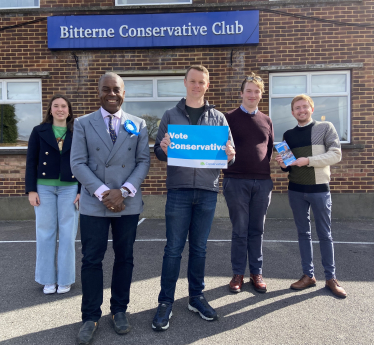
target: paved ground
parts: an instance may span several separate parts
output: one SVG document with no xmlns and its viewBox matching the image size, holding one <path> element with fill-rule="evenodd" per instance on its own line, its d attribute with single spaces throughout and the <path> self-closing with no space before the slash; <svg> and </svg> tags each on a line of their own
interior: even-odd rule
<svg viewBox="0 0 374 345">
<path fill-rule="evenodd" d="M 314 244 L 317 286 L 301 292 L 289 290 L 289 285 L 301 276 L 300 262 L 295 227 L 292 220 L 267 219 L 264 248 L 264 277 L 269 286 L 266 295 L 255 292 L 246 279 L 243 293 L 231 294 L 226 287 L 231 277 L 230 258 L 230 222 L 226 219 L 214 220 L 208 248 L 205 295 L 219 314 L 220 318 L 218 322 L 208 322 L 187 310 L 186 257 L 182 259 L 182 269 L 177 288 L 170 329 L 162 333 L 152 332 L 151 323 L 157 303 L 165 233 L 165 222 L 158 219 L 147 219 L 139 225 L 135 253 L 135 265 L 128 319 L 134 327 L 128 335 L 120 336 L 115 334 L 109 321 L 109 302 L 111 269 L 113 254 L 109 244 L 105 262 L 103 317 L 93 343 L 94 345 L 119 344 L 317 344 L 374 344 L 374 220 L 352 221 L 334 220 L 333 227 L 338 279 L 350 295 L 344 300 L 334 297 L 324 288 L 323 271 L 320 262 L 318 244 Z M 77 241 L 77 282 L 69 294 L 44 296 L 41 286 L 34 282 L 35 248 L 34 221 L 8 222 L 3 220 L 0 224 L 0 344 L 62 344 L 74 344 L 80 325 L 80 306 L 81 294 L 80 273 L 81 245 Z"/>
</svg>

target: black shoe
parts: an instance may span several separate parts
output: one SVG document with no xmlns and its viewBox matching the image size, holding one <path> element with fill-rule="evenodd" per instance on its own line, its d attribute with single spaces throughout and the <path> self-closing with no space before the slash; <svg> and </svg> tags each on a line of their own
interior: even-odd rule
<svg viewBox="0 0 374 345">
<path fill-rule="evenodd" d="M 198 296 L 190 297 L 189 300 L 188 308 L 189 310 L 194 312 L 198 312 L 201 317 L 205 320 L 209 321 L 213 321 L 218 319 L 218 316 L 215 310 L 210 306 L 208 302 L 203 295 Z"/>
<path fill-rule="evenodd" d="M 126 313 L 124 312 L 119 312 L 114 315 L 112 315 L 112 320 L 115 332 L 118 334 L 122 335 L 127 333 L 130 331 L 131 327 L 126 316 Z"/>
<path fill-rule="evenodd" d="M 160 302 L 152 323 L 152 329 L 156 331 L 163 331 L 168 329 L 169 327 L 169 319 L 171 318 L 172 314 L 172 304 L 170 303 L 162 302 L 161 304 Z"/>
<path fill-rule="evenodd" d="M 78 336 L 78 344 L 81 345 L 88 345 L 91 341 L 93 338 L 94 334 L 98 327 L 98 322 L 90 321 L 85 321 L 79 331 Z"/>
</svg>

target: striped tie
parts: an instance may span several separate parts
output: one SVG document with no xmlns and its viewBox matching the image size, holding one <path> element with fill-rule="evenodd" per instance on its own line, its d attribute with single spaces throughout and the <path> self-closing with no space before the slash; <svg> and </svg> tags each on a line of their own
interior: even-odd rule
<svg viewBox="0 0 374 345">
<path fill-rule="evenodd" d="M 114 116 L 115 115 L 109 115 L 109 131 L 111 139 L 113 143 L 113 145 L 115 144 L 117 137 L 116 133 L 113 127 L 112 120 Z"/>
</svg>

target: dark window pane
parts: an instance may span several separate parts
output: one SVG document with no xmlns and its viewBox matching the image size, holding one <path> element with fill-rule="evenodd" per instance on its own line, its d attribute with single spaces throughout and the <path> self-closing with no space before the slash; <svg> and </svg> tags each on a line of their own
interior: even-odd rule
<svg viewBox="0 0 374 345">
<path fill-rule="evenodd" d="M 313 114 L 313 119 L 320 121 L 327 121 L 332 122 L 334 126 L 338 133 L 339 137 L 341 141 L 350 141 L 350 138 L 348 136 L 348 101 L 347 97 L 315 97 L 313 98 L 315 105 L 315 110 Z"/>
<path fill-rule="evenodd" d="M 146 121 L 149 135 L 149 143 L 154 144 L 157 134 L 159 123 L 165 111 L 177 105 L 178 101 L 162 102 L 158 102 L 155 101 L 151 102 L 123 102 L 122 108 L 125 112 L 142 118 Z"/>
<path fill-rule="evenodd" d="M 12 105 L 6 104 L 0 104 L 0 146 L 4 147 L 5 146 L 13 147 L 18 146 L 27 146 L 30 134 L 34 126 L 40 124 L 41 120 L 41 103 L 37 104 L 16 104 Z"/>
<path fill-rule="evenodd" d="M 283 98 L 275 99 L 277 98 L 271 100 L 271 119 L 273 123 L 274 132 L 275 136 L 275 142 L 282 142 L 283 133 L 288 130 L 296 126 L 297 122 L 293 116 L 291 112 L 291 104 L 292 98 Z"/>
</svg>

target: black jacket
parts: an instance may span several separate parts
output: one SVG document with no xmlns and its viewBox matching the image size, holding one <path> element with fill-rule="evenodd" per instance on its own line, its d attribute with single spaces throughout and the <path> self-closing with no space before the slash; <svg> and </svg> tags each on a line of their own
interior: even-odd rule
<svg viewBox="0 0 374 345">
<path fill-rule="evenodd" d="M 52 129 L 52 124 L 48 123 L 35 126 L 29 138 L 26 165 L 26 173 L 25 177 L 26 193 L 33 191 L 37 192 L 37 179 L 58 179 L 61 173 L 61 181 L 72 182 L 77 182 L 77 179 L 72 174 L 70 166 L 70 153 L 72 141 L 72 133 L 67 131 L 64 141 L 62 152 L 60 153 L 55 136 Z M 81 186 L 78 182 L 78 193 L 80 193 Z"/>
</svg>

